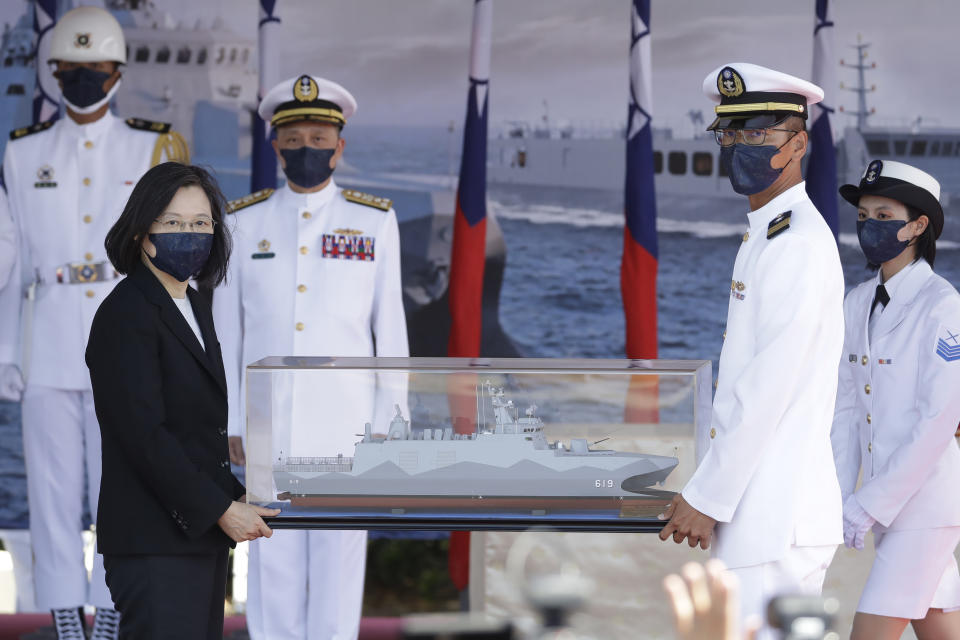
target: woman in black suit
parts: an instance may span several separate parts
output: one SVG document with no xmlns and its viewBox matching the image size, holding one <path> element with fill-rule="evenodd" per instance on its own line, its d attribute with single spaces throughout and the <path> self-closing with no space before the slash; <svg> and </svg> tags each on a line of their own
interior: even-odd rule
<svg viewBox="0 0 960 640">
<path fill-rule="evenodd" d="M 97 522 L 98 551 L 104 555 L 107 583 L 120 617 L 120 638 L 222 639 L 223 616 L 228 550 L 235 542 L 272 534 L 261 517 L 279 513 L 244 503 L 244 488 L 230 472 L 227 438 L 227 398 L 221 354 L 209 305 L 187 282 L 192 276 L 202 285 L 216 287 L 226 274 L 231 242 L 222 222 L 225 201 L 212 177 L 202 168 L 170 162 L 151 168 L 136 185 L 124 211 L 106 237 L 106 251 L 117 271 L 128 275 L 102 303 L 93 321 L 86 356 L 102 438 L 102 473 Z"/>
</svg>

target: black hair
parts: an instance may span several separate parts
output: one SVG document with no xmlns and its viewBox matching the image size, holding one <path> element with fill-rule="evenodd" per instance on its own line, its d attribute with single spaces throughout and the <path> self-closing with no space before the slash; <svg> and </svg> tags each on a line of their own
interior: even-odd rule
<svg viewBox="0 0 960 640">
<path fill-rule="evenodd" d="M 915 248 L 915 262 L 922 258 L 926 260 L 932 268 L 934 265 L 936 253 L 936 239 L 934 233 L 933 225 L 929 221 L 928 215 L 928 223 L 922 233 L 918 236 L 913 244 Z M 914 206 L 905 204 L 908 213 L 908 217 L 911 222 L 916 220 L 922 215 L 926 215 L 924 212 Z"/>
<path fill-rule="evenodd" d="M 924 258 L 929 264 L 931 268 L 934 266 L 936 251 L 936 239 L 934 234 L 933 225 L 928 222 L 924 230 L 911 244 L 915 249 L 914 263 Z M 926 215 L 923 211 L 911 205 L 905 203 L 901 203 L 906 209 L 909 223 L 915 221 L 922 215 Z M 867 268 L 872 271 L 877 271 L 881 265 L 867 262 Z"/>
<path fill-rule="evenodd" d="M 223 220 L 226 209 L 226 201 L 216 181 L 208 171 L 201 167 L 174 162 L 166 162 L 153 167 L 143 175 L 135 186 L 120 217 L 107 234 L 104 244 L 109 258 L 117 272 L 128 275 L 141 264 L 142 242 L 155 220 L 161 216 L 179 189 L 192 186 L 200 187 L 205 193 L 210 204 L 212 218 L 215 222 L 213 243 L 208 260 L 195 279 L 200 286 L 213 288 L 220 284 L 226 276 L 231 247 L 231 238 Z"/>
</svg>

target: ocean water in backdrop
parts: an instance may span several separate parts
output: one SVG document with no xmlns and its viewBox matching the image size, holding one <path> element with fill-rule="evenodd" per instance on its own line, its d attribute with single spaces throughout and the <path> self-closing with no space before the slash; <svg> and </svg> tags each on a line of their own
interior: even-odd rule
<svg viewBox="0 0 960 640">
<path fill-rule="evenodd" d="M 622 193 L 562 189 L 499 189 L 492 186 L 488 191 L 489 207 L 501 225 L 507 248 L 507 261 L 499 311 L 502 326 L 525 357 L 624 358 L 624 322 L 618 281 L 623 229 Z M 700 220 L 679 222 L 670 217 L 671 207 L 690 209 L 689 198 L 658 196 L 659 238 L 658 306 L 660 357 L 675 359 L 710 359 L 716 370 L 725 326 L 731 269 L 746 226 L 747 203 L 703 201 Z M 461 136 L 441 128 L 347 127 L 345 160 L 365 172 L 439 175 L 457 172 Z M 0 528 L 27 526 L 26 492 L 17 404 L 0 403 Z M 854 236 L 841 235 L 840 252 L 848 289 L 871 276 Z M 938 250 L 936 271 L 956 285 L 960 282 L 960 253 L 952 245 Z M 854 208 L 845 206 L 840 215 L 855 216 Z"/>
</svg>

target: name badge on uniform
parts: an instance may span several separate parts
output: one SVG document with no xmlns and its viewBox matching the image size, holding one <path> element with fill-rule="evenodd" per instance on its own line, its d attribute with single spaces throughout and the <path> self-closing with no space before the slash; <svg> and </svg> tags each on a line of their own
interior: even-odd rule
<svg viewBox="0 0 960 640">
<path fill-rule="evenodd" d="M 269 251 L 271 245 L 269 241 L 263 238 L 258 244 L 259 253 L 253 253 L 251 256 L 252 259 L 270 259 L 275 257 L 275 253 Z"/>
<path fill-rule="evenodd" d="M 941 325 L 937 334 L 936 354 L 946 361 L 949 362 L 960 360 L 960 329 L 955 332 Z"/>
<path fill-rule="evenodd" d="M 331 233 L 322 235 L 322 250 L 321 254 L 323 258 L 366 261 L 374 261 L 375 257 L 374 237 L 359 235 L 363 232 L 347 229 L 338 229 Z"/>
<path fill-rule="evenodd" d="M 38 169 L 37 173 L 38 181 L 34 183 L 34 188 L 51 188 L 57 186 L 57 182 L 53 180 L 54 174 L 53 168 L 48 165 L 44 165 Z"/>
</svg>

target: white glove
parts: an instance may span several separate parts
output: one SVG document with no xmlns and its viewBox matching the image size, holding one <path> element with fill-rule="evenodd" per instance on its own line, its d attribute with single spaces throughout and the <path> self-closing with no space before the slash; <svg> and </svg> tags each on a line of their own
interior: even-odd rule
<svg viewBox="0 0 960 640">
<path fill-rule="evenodd" d="M 0 400 L 15 402 L 20 402 L 24 386 L 20 370 L 15 364 L 0 364 Z"/>
<path fill-rule="evenodd" d="M 847 547 L 859 550 L 863 550 L 866 533 L 870 531 L 876 520 L 864 510 L 854 495 L 850 495 L 844 503 L 843 508 L 843 526 L 844 542 Z"/>
</svg>

